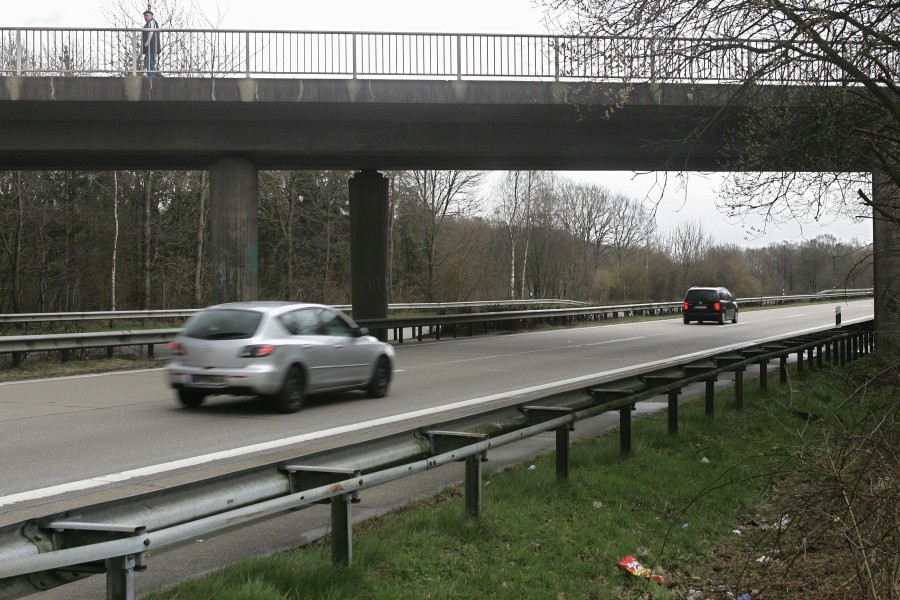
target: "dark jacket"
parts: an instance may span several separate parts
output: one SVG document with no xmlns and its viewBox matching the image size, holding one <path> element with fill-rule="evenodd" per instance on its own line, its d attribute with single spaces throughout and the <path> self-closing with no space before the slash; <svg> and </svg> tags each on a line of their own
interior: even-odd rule
<svg viewBox="0 0 900 600">
<path fill-rule="evenodd" d="M 143 27 L 149 30 L 142 34 L 142 50 L 143 54 L 147 54 L 151 50 L 158 55 L 162 48 L 160 32 L 158 32 L 159 26 L 155 19 L 146 22 Z"/>
</svg>

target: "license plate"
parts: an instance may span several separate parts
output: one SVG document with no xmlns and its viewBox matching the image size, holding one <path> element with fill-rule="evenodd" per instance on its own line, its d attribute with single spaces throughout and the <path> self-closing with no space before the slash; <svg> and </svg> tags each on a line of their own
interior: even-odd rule
<svg viewBox="0 0 900 600">
<path fill-rule="evenodd" d="M 196 384 L 211 385 L 220 385 L 224 384 L 224 377 L 217 375 L 194 375 L 192 378 L 192 383 Z"/>
<path fill-rule="evenodd" d="M 703 309 L 707 308 L 706 305 L 699 304 L 694 307 L 698 309 Z"/>
</svg>

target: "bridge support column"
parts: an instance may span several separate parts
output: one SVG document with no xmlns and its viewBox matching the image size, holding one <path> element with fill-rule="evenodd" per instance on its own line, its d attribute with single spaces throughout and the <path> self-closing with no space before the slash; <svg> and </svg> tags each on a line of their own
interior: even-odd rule
<svg viewBox="0 0 900 600">
<path fill-rule="evenodd" d="M 389 294 L 388 274 L 389 264 L 389 211 L 388 180 L 379 172 L 372 170 L 361 170 L 349 180 L 349 191 L 351 226 L 351 297 L 353 318 L 387 318 Z M 383 339 L 387 332 L 373 332 Z"/>
<path fill-rule="evenodd" d="M 891 346 L 895 348 L 900 347 L 900 190 L 888 176 L 876 171 L 873 175 L 873 231 L 875 339 L 876 347 Z"/>
<path fill-rule="evenodd" d="M 210 254 L 212 301 L 217 303 L 258 299 L 258 169 L 247 160 L 236 158 L 226 158 L 210 166 Z"/>
</svg>

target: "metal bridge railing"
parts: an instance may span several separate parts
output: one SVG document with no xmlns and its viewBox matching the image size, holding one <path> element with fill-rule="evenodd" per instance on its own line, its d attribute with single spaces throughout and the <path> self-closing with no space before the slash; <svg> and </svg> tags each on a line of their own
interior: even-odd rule
<svg viewBox="0 0 900 600">
<path fill-rule="evenodd" d="M 791 42 L 791 50 L 781 50 L 783 43 L 773 40 L 729 40 L 678 38 L 673 39 L 443 33 L 345 32 L 160 29 L 163 47 L 159 58 L 160 70 L 169 77 L 278 77 L 390 78 L 570 80 L 724 82 L 738 82 L 753 72 L 777 50 L 797 55 L 789 61 L 779 60 L 779 68 L 754 78 L 761 83 L 835 83 L 846 79 L 841 70 L 819 60 L 816 46 Z M 141 47 L 142 29 L 0 28 L 0 75 L 67 76 L 133 76 L 144 74 Z M 866 49 L 873 59 L 867 67 L 857 46 L 844 43 L 836 50 L 865 71 L 877 72 L 885 65 L 897 66 L 898 58 L 889 48 L 882 53 Z"/>
</svg>

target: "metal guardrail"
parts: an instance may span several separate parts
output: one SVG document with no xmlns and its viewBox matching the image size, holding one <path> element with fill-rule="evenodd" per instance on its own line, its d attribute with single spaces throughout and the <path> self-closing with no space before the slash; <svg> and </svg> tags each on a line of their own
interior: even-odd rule
<svg viewBox="0 0 900 600">
<path fill-rule="evenodd" d="M 81 312 L 29 313 L 18 313 L 0 314 L 0 323 L 13 324 L 46 322 L 79 321 L 154 320 L 163 320 L 189 317 L 200 309 L 162 309 L 152 310 L 99 311 Z M 459 302 L 421 303 L 393 303 L 388 306 L 388 313 L 402 311 L 412 312 L 492 308 L 501 309 L 514 306 L 556 305 L 587 306 L 584 302 L 560 299 L 538 299 L 532 300 L 465 301 Z M 352 305 L 331 305 L 347 313 L 352 313 Z"/>
<path fill-rule="evenodd" d="M 428 335 L 438 339 L 447 334 L 456 337 L 460 325 L 468 326 L 468 335 L 473 335 L 475 326 L 480 326 L 486 331 L 502 329 L 501 323 L 543 321 L 549 324 L 565 325 L 580 321 L 595 321 L 640 316 L 649 316 L 681 313 L 683 301 L 675 302 L 647 303 L 522 311 L 510 311 L 456 315 L 419 316 L 403 318 L 363 319 L 357 322 L 375 332 L 390 331 L 389 339 L 403 343 L 405 329 L 411 329 L 415 338 L 420 341 Z M 736 300 L 741 307 L 768 306 L 783 304 L 856 299 L 873 296 L 873 291 L 855 291 L 843 293 L 743 298 Z"/>
<path fill-rule="evenodd" d="M 158 30 L 164 45 L 158 63 L 166 76 L 193 77 L 289 77 L 306 76 L 348 78 L 372 77 L 449 79 L 510 78 L 538 80 L 585 79 L 633 81 L 736 82 L 758 69 L 759 56 L 788 50 L 814 57 L 822 52 L 815 44 L 793 41 L 787 48 L 781 40 L 559 36 L 454 33 L 209 30 L 165 28 Z M 97 28 L 91 29 L 4 27 L 0 29 L 0 75 L 89 76 L 136 76 L 144 73 L 141 46 L 142 28 Z M 760 83 L 818 83 L 846 81 L 846 73 L 825 61 L 800 60 L 782 64 L 776 72 L 761 75 Z M 897 64 L 892 48 L 879 49 L 865 45 L 866 55 L 890 65 Z M 844 41 L 836 51 L 845 56 L 858 56 L 860 45 Z M 859 69 L 876 72 L 878 64 L 861 65 Z"/>
<path fill-rule="evenodd" d="M 447 334 L 456 337 L 459 326 L 467 326 L 469 335 L 473 335 L 476 325 L 487 331 L 498 330 L 511 323 L 542 322 L 558 325 L 567 325 L 579 321 L 597 321 L 632 316 L 649 316 L 681 313 L 681 301 L 673 302 L 577 307 L 537 310 L 478 312 L 466 314 L 428 315 L 356 320 L 359 324 L 390 341 L 404 342 L 406 330 L 412 330 L 412 336 L 421 342 L 426 336 L 438 339 Z M 0 354 L 13 354 L 13 365 L 19 365 L 27 352 L 62 351 L 62 359 L 68 359 L 67 351 L 92 348 L 106 348 L 107 356 L 111 358 L 115 347 L 147 345 L 147 357 L 154 358 L 154 345 L 171 342 L 181 328 L 10 336 L 0 336 Z M 144 318 L 149 315 L 161 318 L 169 318 L 193 314 L 196 310 L 164 311 L 125 311 L 121 312 L 0 315 L 0 322 L 32 322 L 41 320 L 76 319 L 100 319 L 104 320 Z M 738 299 L 740 306 L 770 306 L 776 304 L 857 299 L 874 295 L 871 291 L 855 291 L 845 293 L 765 297 Z M 424 306 L 459 307 L 459 303 L 391 305 L 401 310 L 420 309 Z M 495 306 L 490 302 L 462 303 L 468 307 Z M 553 302 L 543 300 L 534 302 Z"/>
<path fill-rule="evenodd" d="M 785 382 L 788 356 L 797 354 L 797 369 L 820 367 L 825 360 L 843 365 L 874 350 L 873 321 L 868 320 L 843 329 L 829 329 L 803 335 L 772 339 L 719 352 L 699 353 L 662 361 L 613 376 L 591 376 L 516 396 L 516 404 L 451 421 L 420 427 L 386 437 L 287 460 L 174 487 L 30 519 L 0 528 L 0 600 L 11 600 L 99 573 L 106 573 L 108 600 L 133 600 L 135 592 L 134 570 L 148 567 L 149 555 L 199 537 L 204 537 L 324 501 L 331 504 L 333 564 L 344 566 L 352 564 L 352 502 L 366 489 L 454 462 L 465 461 L 466 515 L 475 518 L 481 510 L 482 459 L 493 449 L 545 432 L 556 432 L 556 469 L 558 478 L 568 477 L 569 432 L 576 422 L 618 409 L 621 452 L 631 451 L 631 410 L 633 403 L 661 395 L 667 395 L 669 433 L 678 433 L 678 393 L 689 384 L 706 382 L 706 414 L 713 415 L 716 378 L 733 372 L 736 407 L 743 406 L 743 379 L 746 369 L 758 364 L 760 387 L 767 387 L 768 362 L 778 360 L 781 378 Z"/>
</svg>

